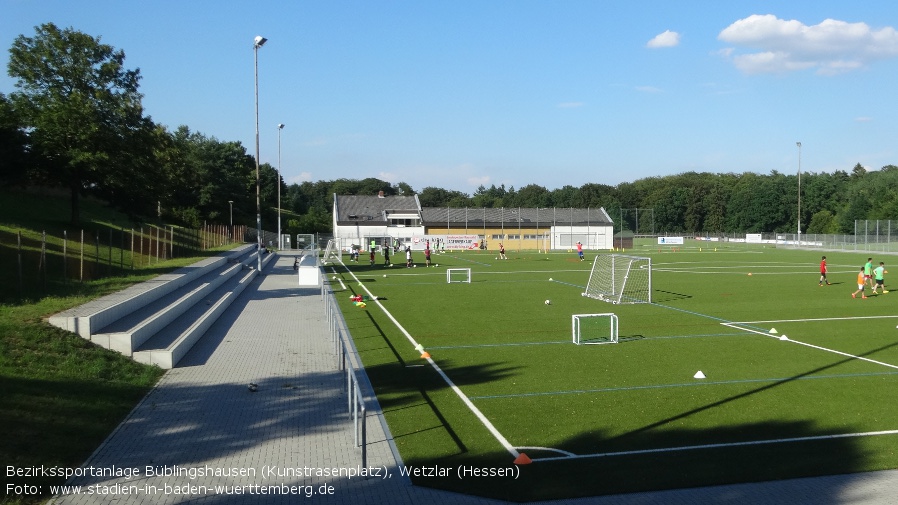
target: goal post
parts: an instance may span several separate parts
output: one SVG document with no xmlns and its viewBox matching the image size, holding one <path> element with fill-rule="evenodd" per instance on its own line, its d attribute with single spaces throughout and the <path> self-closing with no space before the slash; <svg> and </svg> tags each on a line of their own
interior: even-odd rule
<svg viewBox="0 0 898 505">
<path fill-rule="evenodd" d="M 322 260 L 321 259 L 322 264 L 328 264 L 332 263 L 337 264 L 342 264 L 342 252 L 334 239 L 328 241 Z"/>
<path fill-rule="evenodd" d="M 595 257 L 586 289 L 583 295 L 589 297 L 617 304 L 651 303 L 652 277 L 651 258 L 617 254 L 600 254 Z"/>
<path fill-rule="evenodd" d="M 446 273 L 447 275 L 447 283 L 471 283 L 471 268 L 449 268 Z"/>
<path fill-rule="evenodd" d="M 572 314 L 572 333 L 573 343 L 577 345 L 589 345 L 596 344 L 617 343 L 619 338 L 618 329 L 618 319 L 615 313 L 603 313 L 599 314 Z"/>
</svg>

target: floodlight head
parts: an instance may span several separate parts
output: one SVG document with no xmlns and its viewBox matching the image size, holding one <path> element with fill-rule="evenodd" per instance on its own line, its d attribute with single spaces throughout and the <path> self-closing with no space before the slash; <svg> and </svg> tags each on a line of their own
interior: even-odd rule
<svg viewBox="0 0 898 505">
<path fill-rule="evenodd" d="M 801 142 L 796 142 L 797 147 L 801 148 L 799 147 L 801 147 Z"/>
<path fill-rule="evenodd" d="M 283 129 L 285 125 L 281 123 L 279 125 L 278 123 L 278 128 L 281 129 Z"/>
<path fill-rule="evenodd" d="M 267 41 L 267 39 L 261 36 L 256 36 L 254 40 L 254 47 L 258 48 L 263 46 Z"/>
</svg>

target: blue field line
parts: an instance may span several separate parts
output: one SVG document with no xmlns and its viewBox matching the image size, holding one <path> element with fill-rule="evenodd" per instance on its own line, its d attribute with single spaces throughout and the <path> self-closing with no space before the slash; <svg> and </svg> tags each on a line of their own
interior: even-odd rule
<svg viewBox="0 0 898 505">
<path fill-rule="evenodd" d="M 739 333 L 720 333 L 706 334 L 684 335 L 655 336 L 653 337 L 643 337 L 636 340 L 646 340 L 669 339 L 691 338 L 710 337 L 736 337 L 753 336 L 757 334 L 749 332 L 741 332 Z M 619 337 L 623 339 L 627 338 L 626 334 Z"/>
<path fill-rule="evenodd" d="M 559 396 L 563 395 L 597 393 L 643 390 L 671 388 L 754 383 L 770 383 L 785 382 L 797 380 L 853 378 L 860 377 L 891 375 L 898 375 L 898 371 L 884 372 L 849 374 L 825 375 L 815 376 L 760 379 L 748 379 L 729 381 L 700 381 L 685 383 L 639 386 L 630 386 L 624 387 L 558 391 L 476 396 L 469 396 L 470 400 L 500 399 L 545 396 Z"/>
<path fill-rule="evenodd" d="M 522 342 L 487 344 L 482 344 L 446 346 L 427 346 L 427 350 L 444 350 L 465 349 L 478 348 L 501 347 L 528 346 L 565 344 L 571 344 L 572 340 L 565 340 L 563 341 Z M 670 339 L 691 338 L 714 337 L 736 337 L 753 336 L 757 334 L 746 332 L 739 333 L 724 333 L 708 334 L 655 336 L 653 337 L 641 337 L 635 340 L 647 340 Z M 627 339 L 626 334 L 619 338 Z"/>
<path fill-rule="evenodd" d="M 734 323 L 733 321 L 718 317 L 687 310 L 657 303 L 652 303 L 652 305 L 672 310 L 683 312 L 692 315 L 707 318 L 724 323 L 729 324 L 738 324 L 743 327 L 750 328 L 760 331 L 767 331 L 767 328 L 760 327 L 746 324 Z"/>
<path fill-rule="evenodd" d="M 585 286 L 581 286 L 576 284 L 555 280 L 550 281 L 553 282 L 558 283 L 560 284 L 575 287 L 580 289 L 581 290 L 585 290 L 586 288 Z"/>
</svg>

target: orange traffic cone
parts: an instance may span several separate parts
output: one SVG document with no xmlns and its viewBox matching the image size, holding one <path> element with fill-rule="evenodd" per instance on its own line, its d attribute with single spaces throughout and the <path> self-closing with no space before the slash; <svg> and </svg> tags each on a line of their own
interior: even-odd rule
<svg viewBox="0 0 898 505">
<path fill-rule="evenodd" d="M 531 458 L 530 458 L 524 453 L 520 453 L 518 457 L 513 461 L 514 464 L 519 465 L 524 465 L 531 464 L 532 462 Z"/>
</svg>

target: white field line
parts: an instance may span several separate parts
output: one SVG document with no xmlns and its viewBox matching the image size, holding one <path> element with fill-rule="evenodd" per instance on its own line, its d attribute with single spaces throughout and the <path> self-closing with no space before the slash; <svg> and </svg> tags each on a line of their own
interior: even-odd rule
<svg viewBox="0 0 898 505">
<path fill-rule="evenodd" d="M 880 365 L 894 369 L 898 369 L 898 365 L 895 365 L 867 358 L 827 348 L 792 339 L 787 337 L 785 341 L 836 354 Z M 754 333 L 779 340 L 780 337 L 778 335 L 753 329 L 735 326 L 736 323 L 723 322 L 722 325 L 737 329 Z"/>
<path fill-rule="evenodd" d="M 883 315 L 881 316 L 865 316 L 822 318 L 789 319 L 776 320 L 756 321 L 730 322 L 730 324 L 740 324 L 747 325 L 763 323 L 799 322 L 826 321 L 846 320 L 869 319 L 898 318 L 898 315 Z"/>
<path fill-rule="evenodd" d="M 503 447 L 516 459 L 520 454 L 463 392 L 459 389 L 435 362 L 433 359 L 428 357 L 426 360 L 469 409 L 490 432 Z M 369 296 L 405 336 L 414 347 L 420 345 L 408 332 L 374 296 L 363 283 L 359 282 L 358 279 L 352 271 L 347 268 L 348 272 Z"/>
<path fill-rule="evenodd" d="M 660 453 L 682 451 L 758 445 L 788 443 L 811 441 L 888 435 L 898 435 L 898 430 L 887 430 L 883 431 L 857 433 L 826 435 L 752 441 L 699 445 L 654 449 L 614 452 L 539 458 L 535 456 L 531 458 L 534 463 L 539 462 L 576 459 L 623 456 Z"/>
</svg>

